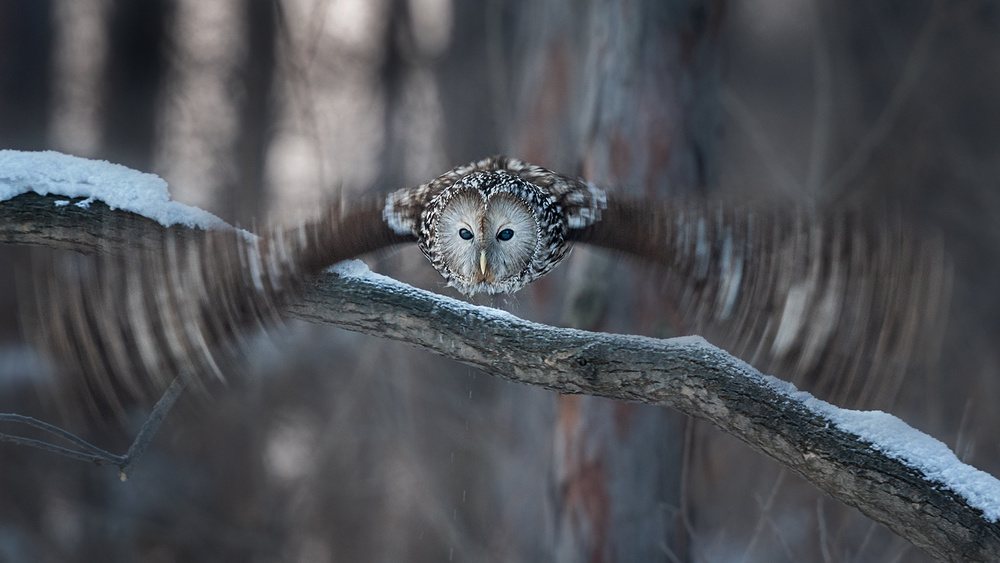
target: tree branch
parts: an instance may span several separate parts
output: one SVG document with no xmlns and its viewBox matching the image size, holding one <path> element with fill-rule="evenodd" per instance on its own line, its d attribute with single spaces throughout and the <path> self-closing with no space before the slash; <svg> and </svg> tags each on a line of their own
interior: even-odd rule
<svg viewBox="0 0 1000 563">
<path fill-rule="evenodd" d="M 957 561 L 993 561 L 1000 552 L 1000 525 L 987 521 L 957 493 L 927 478 L 918 470 L 871 447 L 870 443 L 838 428 L 830 419 L 776 388 L 751 367 L 722 350 L 686 339 L 663 340 L 548 327 L 403 285 L 368 277 L 342 277 L 330 274 L 312 287 L 302 302 L 288 309 L 289 316 L 407 342 L 475 367 L 491 375 L 563 393 L 591 395 L 670 407 L 711 423 L 771 457 L 845 503 L 855 507 L 939 559 Z"/>
<path fill-rule="evenodd" d="M 730 354 L 692 339 L 657 340 L 643 337 L 584 332 L 535 324 L 492 309 L 467 304 L 372 275 L 344 276 L 329 274 L 308 289 L 303 300 L 286 310 L 293 317 L 403 341 L 476 367 L 489 374 L 559 392 L 585 394 L 671 407 L 712 423 L 788 467 L 837 498 L 886 525 L 933 556 L 946 561 L 990 561 L 1000 552 L 1000 524 L 988 521 L 959 494 L 910 465 L 876 449 L 856 435 L 840 429 L 830 417 L 808 406 Z M 0 205 L 0 242 L 43 245 L 87 251 L 121 252 L 129 248 L 129 228 L 158 240 L 160 227 L 133 215 L 94 205 L 88 210 L 51 209 L 51 198 L 21 196 Z M 139 436 L 149 439 L 163 416 Z M 93 223 L 104 224 L 94 231 Z"/>
<path fill-rule="evenodd" d="M 57 206 L 56 202 L 73 199 L 62 196 L 44 196 L 33 193 L 26 193 L 6 201 L 0 201 L 0 243 L 40 246 L 72 250 L 87 254 L 101 253 L 121 255 L 140 247 L 149 247 L 162 242 L 165 228 L 155 221 L 134 213 L 111 209 L 101 201 L 94 201 L 86 207 L 76 206 L 82 199 L 77 197 L 72 203 Z M 202 231 L 180 227 L 173 227 L 168 230 L 174 235 L 185 239 L 198 237 Z"/>
<path fill-rule="evenodd" d="M 0 422 L 20 423 L 49 433 L 73 444 L 77 449 L 69 448 L 40 440 L 3 433 L 0 433 L 0 441 L 32 447 L 78 460 L 93 463 L 97 465 L 113 464 L 117 465 L 124 461 L 122 457 L 103 450 L 62 429 L 36 419 L 22 415 L 9 413 L 0 413 Z"/>
</svg>

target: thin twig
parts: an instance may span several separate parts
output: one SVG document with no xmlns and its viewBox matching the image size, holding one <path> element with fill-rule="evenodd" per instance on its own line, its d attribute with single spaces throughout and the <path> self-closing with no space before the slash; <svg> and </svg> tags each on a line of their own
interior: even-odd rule
<svg viewBox="0 0 1000 563">
<path fill-rule="evenodd" d="M 39 440 L 0 433 L 0 441 L 26 446 L 32 447 L 65 456 L 74 459 L 99 465 L 119 465 L 124 458 L 116 455 L 105 452 L 103 454 L 82 452 L 53 444 Z"/>
<path fill-rule="evenodd" d="M 768 519 L 777 495 L 781 488 L 786 475 L 786 471 L 780 471 L 774 483 L 767 498 L 759 503 L 760 516 L 750 540 L 745 547 L 741 561 L 747 561 L 749 556 L 751 555 Z"/>
<path fill-rule="evenodd" d="M 137 460 L 142 456 L 167 415 L 187 385 L 190 381 L 190 374 L 184 373 L 174 379 L 162 396 L 157 402 L 141 428 L 120 465 L 120 477 L 123 482 L 128 479 L 128 472 Z"/>
<path fill-rule="evenodd" d="M 819 544 L 824 563 L 829 563 L 833 560 L 829 550 L 829 540 L 824 511 L 823 510 L 823 497 L 818 497 L 816 503 L 817 522 L 819 534 Z"/>
<path fill-rule="evenodd" d="M 74 459 L 98 465 L 116 465 L 119 469 L 119 477 L 124 482 L 128 477 L 128 471 L 142 456 L 167 415 L 189 382 L 190 376 L 185 374 L 175 378 L 154 407 L 125 455 L 117 455 L 102 449 L 63 429 L 28 416 L 10 413 L 0 413 L 0 422 L 10 422 L 22 424 L 50 433 L 77 446 L 79 450 L 57 445 L 46 441 L 0 433 L 0 441 L 32 447 Z"/>
<path fill-rule="evenodd" d="M 109 458 L 114 458 L 119 457 L 96 446 L 63 429 L 37 419 L 23 415 L 11 413 L 0 413 L 0 422 L 11 422 L 24 424 L 55 435 L 75 445 L 82 450 L 96 456 L 103 456 Z"/>
</svg>

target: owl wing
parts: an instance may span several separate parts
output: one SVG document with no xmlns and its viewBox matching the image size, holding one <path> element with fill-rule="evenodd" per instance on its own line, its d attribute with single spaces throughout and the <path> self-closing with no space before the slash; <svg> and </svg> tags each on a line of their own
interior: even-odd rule
<svg viewBox="0 0 1000 563">
<path fill-rule="evenodd" d="M 416 242 L 415 231 L 395 228 L 390 220 L 390 198 L 366 200 L 346 207 L 334 206 L 324 210 L 324 215 L 318 219 L 289 230 L 278 232 L 267 238 L 267 244 L 274 248 L 269 251 L 292 255 L 286 266 L 282 275 L 311 278 L 333 264 L 398 245 Z"/>
<path fill-rule="evenodd" d="M 344 207 L 329 207 L 319 219 L 288 229 L 276 229 L 259 238 L 232 231 L 165 233 L 159 243 L 123 256 L 91 256 L 61 257 L 36 264 L 33 298 L 21 300 L 27 332 L 38 347 L 57 360 L 65 373 L 65 407 L 72 409 L 80 397 L 86 398 L 90 411 L 101 416 L 121 414 L 128 403 L 156 398 L 175 376 L 190 373 L 195 384 L 206 384 L 230 371 L 226 366 L 253 345 L 244 340 L 249 333 L 278 321 L 282 306 L 299 296 L 305 284 L 331 264 L 411 241 L 414 237 L 394 232 L 383 219 L 384 200 L 379 199 Z"/>
<path fill-rule="evenodd" d="M 949 303 L 951 270 L 941 239 L 909 228 L 898 213 L 853 211 L 814 212 L 798 208 L 767 208 L 698 201 L 653 202 L 608 198 L 599 221 L 569 232 L 568 239 L 627 254 L 664 267 L 674 305 L 689 329 L 702 334 L 761 369 L 789 377 L 837 401 L 892 400 L 908 367 L 933 361 L 939 348 L 943 321 Z"/>
</svg>

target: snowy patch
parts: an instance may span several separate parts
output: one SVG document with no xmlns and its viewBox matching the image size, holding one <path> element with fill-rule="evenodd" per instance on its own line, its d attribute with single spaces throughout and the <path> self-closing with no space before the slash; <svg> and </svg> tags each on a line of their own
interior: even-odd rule
<svg viewBox="0 0 1000 563">
<path fill-rule="evenodd" d="M 828 419 L 838 428 L 871 443 L 874 449 L 909 466 L 922 472 L 928 479 L 939 483 L 963 497 L 969 505 L 982 511 L 985 519 L 991 522 L 1000 521 L 1000 479 L 964 463 L 942 442 L 910 426 L 895 416 L 879 411 L 857 411 L 840 408 L 818 399 L 805 392 L 796 390 L 790 383 L 768 376 L 764 377 L 770 387 L 801 403 L 807 408 Z"/>
<path fill-rule="evenodd" d="M 166 182 L 156 175 L 139 172 L 117 164 L 71 156 L 53 151 L 32 152 L 0 150 L 0 202 L 33 191 L 43 196 L 51 194 L 84 199 L 74 205 L 85 209 L 95 200 L 103 201 L 113 210 L 120 209 L 136 213 L 156 221 L 166 227 L 180 225 L 193 228 L 214 229 L 231 229 L 232 227 L 216 216 L 198 208 L 171 201 Z M 58 200 L 56 206 L 68 205 L 68 201 Z"/>
<path fill-rule="evenodd" d="M 372 272 L 368 266 L 362 260 L 356 259 L 346 260 L 329 267 L 326 271 L 344 277 L 367 278 L 383 277 L 381 278 L 392 279 Z"/>
<path fill-rule="evenodd" d="M 721 350 L 710 343 L 701 336 L 695 335 L 671 337 L 668 341 L 671 345 L 675 345 L 683 347 L 696 348 L 701 348 L 713 352 Z"/>
<path fill-rule="evenodd" d="M 341 276 L 362 279 L 370 283 L 382 286 L 396 293 L 412 295 L 416 298 L 433 299 L 441 306 L 453 309 L 463 309 L 472 311 L 481 317 L 490 318 L 495 321 L 514 321 L 528 325 L 534 324 L 505 311 L 491 307 L 475 305 L 464 301 L 417 288 L 389 277 L 371 271 L 362 260 L 345 260 L 330 267 L 325 271 Z"/>
</svg>

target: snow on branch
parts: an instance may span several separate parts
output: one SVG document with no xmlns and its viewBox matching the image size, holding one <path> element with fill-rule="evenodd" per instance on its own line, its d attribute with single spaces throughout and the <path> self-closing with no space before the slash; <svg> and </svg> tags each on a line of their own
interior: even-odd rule
<svg viewBox="0 0 1000 563">
<path fill-rule="evenodd" d="M 354 262 L 340 265 L 307 289 L 304 299 L 286 310 L 289 316 L 406 342 L 478 368 L 489 374 L 563 393 L 585 394 L 670 407 L 712 423 L 781 463 L 837 498 L 886 525 L 933 556 L 946 561 L 992 561 L 1000 551 L 1000 481 L 963 463 L 943 444 L 884 413 L 846 411 L 813 398 L 776 379 L 764 376 L 738 359 L 696 337 L 665 340 L 564 329 L 528 322 L 511 315 L 426 292 L 369 272 L 364 266 Z M 32 244 L 90 252 L 121 253 L 146 241 L 161 240 L 162 224 L 110 205 L 67 206 L 49 183 L 39 189 L 12 191 L 0 205 L 0 243 Z M 137 440 L 137 457 L 155 429 L 155 424 Z M 90 198 L 96 195 L 76 188 L 63 196 Z M 13 174 L 4 171 L 0 157 L 0 190 Z M 100 186 L 100 171 L 86 181 L 88 185 Z M 119 465 L 125 458 L 107 460 Z"/>
<path fill-rule="evenodd" d="M 151 219 L 166 227 L 177 225 L 193 228 L 212 229 L 232 228 L 212 213 L 171 200 L 166 182 L 156 175 L 140 172 L 118 164 L 72 156 L 53 151 L 34 152 L 9 150 L 0 150 L 0 202 L 25 193 L 35 193 L 42 196 L 52 194 L 62 196 L 53 202 L 55 207 L 72 206 L 86 210 L 95 199 L 101 201 L 113 210 L 125 210 Z M 81 198 L 74 203 L 71 198 Z"/>
<path fill-rule="evenodd" d="M 780 380 L 763 375 L 739 359 L 695 336 L 662 340 L 636 336 L 588 332 L 536 324 L 490 308 L 475 306 L 406 285 L 354 266 L 340 266 L 313 286 L 302 302 L 289 308 L 288 315 L 409 343 L 475 367 L 491 375 L 563 393 L 591 395 L 670 407 L 711 423 L 771 457 L 845 503 L 855 507 L 939 559 L 955 561 L 993 561 L 1000 549 L 1000 480 L 960 462 L 944 444 L 885 413 L 844 410 L 818 400 Z"/>
</svg>

